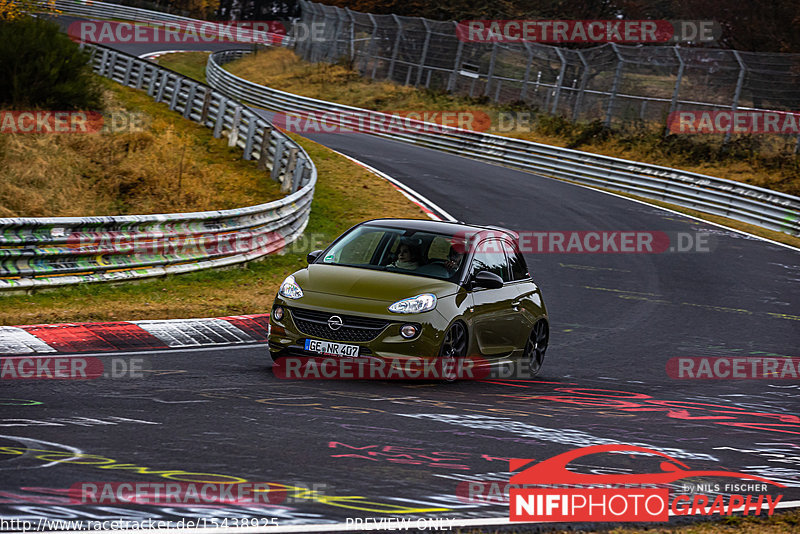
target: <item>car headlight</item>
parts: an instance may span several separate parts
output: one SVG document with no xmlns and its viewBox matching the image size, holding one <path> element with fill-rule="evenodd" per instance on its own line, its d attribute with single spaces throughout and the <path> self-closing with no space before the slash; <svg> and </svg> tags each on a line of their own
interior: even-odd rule
<svg viewBox="0 0 800 534">
<path fill-rule="evenodd" d="M 422 294 L 417 296 L 401 300 L 391 305 L 388 309 L 390 312 L 408 314 L 415 313 L 419 313 L 431 310 L 435 308 L 437 300 L 435 295 L 431 294 Z"/>
<path fill-rule="evenodd" d="M 283 282 L 280 287 L 279 292 L 280 295 L 286 298 L 293 299 L 298 299 L 303 296 L 303 292 L 299 285 L 296 282 L 294 277 L 290 274 Z"/>
</svg>

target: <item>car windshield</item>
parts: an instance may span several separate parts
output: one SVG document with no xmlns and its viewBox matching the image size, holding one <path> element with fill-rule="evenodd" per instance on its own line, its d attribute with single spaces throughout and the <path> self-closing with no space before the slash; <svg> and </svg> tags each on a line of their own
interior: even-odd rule
<svg viewBox="0 0 800 534">
<path fill-rule="evenodd" d="M 442 234 L 402 228 L 373 225 L 362 225 L 342 237 L 327 250 L 321 259 L 321 263 L 395 272 L 452 281 L 458 280 L 464 265 L 465 237 L 452 234 Z"/>
</svg>

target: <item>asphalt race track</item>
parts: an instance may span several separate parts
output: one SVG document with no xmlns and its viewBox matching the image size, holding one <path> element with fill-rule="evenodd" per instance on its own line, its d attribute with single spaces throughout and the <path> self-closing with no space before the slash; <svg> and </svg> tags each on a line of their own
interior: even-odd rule
<svg viewBox="0 0 800 534">
<path fill-rule="evenodd" d="M 20 380 L 4 384 L 0 398 L 0 516 L 5 519 L 172 520 L 226 518 L 230 527 L 246 517 L 287 527 L 328 524 L 330 530 L 343 530 L 357 518 L 507 519 L 508 503 L 464 498 L 464 482 L 509 481 L 509 458 L 547 459 L 582 446 L 625 442 L 661 451 L 697 470 L 723 470 L 765 477 L 786 487 L 766 486 L 760 491 L 731 491 L 724 484 L 745 482 L 734 477 L 677 480 L 669 487 L 678 494 L 688 482 L 712 484 L 709 495 L 733 493 L 783 495 L 781 504 L 800 506 L 800 378 L 697 380 L 672 378 L 666 370 L 669 359 L 687 357 L 797 357 L 800 344 L 800 260 L 798 251 L 646 205 L 555 180 L 361 134 L 328 134 L 309 137 L 385 172 L 429 198 L 460 221 L 507 226 L 518 231 L 659 231 L 708 240 L 700 251 L 647 254 L 526 254 L 532 275 L 543 290 L 551 322 L 550 345 L 542 374 L 535 379 L 426 382 L 323 380 L 283 380 L 275 377 L 264 345 L 105 356 L 141 359 L 146 370 L 141 378 L 77 381 Z M 239 503 L 186 507 L 167 504 L 75 503 L 68 490 L 78 483 L 157 482 L 185 481 L 273 483 L 272 503 Z M 588 456 L 571 465 L 596 475 L 661 473 L 656 456 L 624 454 Z M 159 45 L 123 48 L 136 55 L 159 49 Z"/>
</svg>

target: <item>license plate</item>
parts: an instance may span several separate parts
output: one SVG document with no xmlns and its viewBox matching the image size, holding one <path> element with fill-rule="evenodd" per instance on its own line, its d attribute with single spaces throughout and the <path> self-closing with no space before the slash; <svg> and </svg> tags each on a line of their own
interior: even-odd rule
<svg viewBox="0 0 800 534">
<path fill-rule="evenodd" d="M 359 352 L 359 346 L 326 341 L 309 339 L 305 339 L 305 350 L 325 355 L 345 357 L 357 357 Z"/>
</svg>

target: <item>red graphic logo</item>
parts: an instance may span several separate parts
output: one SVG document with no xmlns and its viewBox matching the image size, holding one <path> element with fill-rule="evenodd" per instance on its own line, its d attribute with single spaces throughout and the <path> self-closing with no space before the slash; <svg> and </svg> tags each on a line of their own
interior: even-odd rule
<svg viewBox="0 0 800 534">
<path fill-rule="evenodd" d="M 675 515 L 699 514 L 710 515 L 717 513 L 728 515 L 744 509 L 745 515 L 752 508 L 758 515 L 764 502 L 769 506 L 768 515 L 772 515 L 783 496 L 760 495 L 756 503 L 752 496 L 733 495 L 726 501 L 723 495 L 719 495 L 711 502 L 706 495 L 678 495 L 670 504 L 668 487 L 613 488 L 596 486 L 621 485 L 635 485 L 660 486 L 690 477 L 722 477 L 744 479 L 760 482 L 759 489 L 767 484 L 783 488 L 783 485 L 756 475 L 724 470 L 695 470 L 665 453 L 644 447 L 622 444 L 611 444 L 586 447 L 564 453 L 530 466 L 510 478 L 509 500 L 511 521 L 578 521 L 582 522 L 601 521 L 667 521 L 670 511 Z M 660 472 L 633 474 L 605 474 L 581 473 L 567 469 L 568 463 L 585 456 L 604 452 L 655 455 L 666 459 L 659 464 Z M 511 459 L 510 470 L 516 471 L 536 461 L 530 459 Z M 531 485 L 539 486 L 547 485 L 594 486 L 581 488 L 532 488 Z"/>
</svg>

